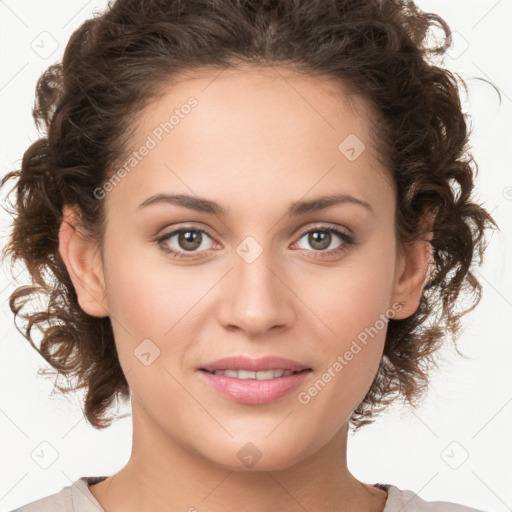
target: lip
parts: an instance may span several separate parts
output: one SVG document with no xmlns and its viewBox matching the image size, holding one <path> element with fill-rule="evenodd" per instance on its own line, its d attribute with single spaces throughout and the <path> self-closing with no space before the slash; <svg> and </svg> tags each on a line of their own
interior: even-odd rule
<svg viewBox="0 0 512 512">
<path fill-rule="evenodd" d="M 276 370 L 280 369 L 287 370 L 291 370 L 297 372 L 311 368 L 296 361 L 276 356 L 267 356 L 256 359 L 241 355 L 222 358 L 209 363 L 198 369 L 205 370 L 209 372 L 213 372 L 217 370 L 240 370 L 259 371 Z"/>
<path fill-rule="evenodd" d="M 221 394 L 239 403 L 255 405 L 269 403 L 283 397 L 292 391 L 307 379 L 312 372 L 309 368 L 294 374 L 266 380 L 248 379 L 241 379 L 230 377 L 223 375 L 216 375 L 205 370 L 200 370 L 199 372 L 208 384 Z"/>
<path fill-rule="evenodd" d="M 256 405 L 272 402 L 286 395 L 301 384 L 312 372 L 312 368 L 299 362 L 276 356 L 267 356 L 256 359 L 241 355 L 237 355 L 216 360 L 199 368 L 201 374 L 207 384 L 213 387 L 216 391 L 225 396 L 240 403 Z M 271 379 L 260 380 L 254 379 L 240 379 L 223 375 L 216 375 L 212 373 L 217 370 L 240 370 L 257 371 L 280 370 L 278 369 L 294 371 L 298 373 Z"/>
</svg>

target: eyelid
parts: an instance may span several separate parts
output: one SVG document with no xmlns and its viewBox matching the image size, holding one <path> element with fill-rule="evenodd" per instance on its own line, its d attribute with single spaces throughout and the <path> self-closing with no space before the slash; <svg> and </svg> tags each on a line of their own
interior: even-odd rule
<svg viewBox="0 0 512 512">
<path fill-rule="evenodd" d="M 319 222 L 319 223 L 307 226 L 307 227 L 300 231 L 298 237 L 300 238 L 304 235 L 315 229 L 321 230 L 334 229 L 344 234 L 349 237 L 353 238 L 353 232 L 347 228 L 334 224 L 323 222 Z"/>
<path fill-rule="evenodd" d="M 211 238 L 216 241 L 217 241 L 214 235 L 210 232 L 208 228 L 202 226 L 192 225 L 187 223 L 183 225 L 174 225 L 168 230 L 165 228 L 160 232 L 153 238 L 160 238 L 169 236 L 174 235 L 178 232 L 189 230 L 191 230 L 205 233 Z"/>
</svg>

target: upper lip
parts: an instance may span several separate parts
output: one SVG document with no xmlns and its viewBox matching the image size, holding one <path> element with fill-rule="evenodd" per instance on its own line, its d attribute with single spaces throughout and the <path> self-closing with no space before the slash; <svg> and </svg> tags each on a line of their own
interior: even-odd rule
<svg viewBox="0 0 512 512">
<path fill-rule="evenodd" d="M 305 365 L 289 359 L 273 356 L 268 356 L 256 359 L 240 355 L 227 357 L 213 361 L 199 368 L 211 372 L 218 370 L 241 370 L 256 371 L 277 370 L 281 369 L 285 370 L 300 371 L 307 369 L 312 369 Z"/>
</svg>

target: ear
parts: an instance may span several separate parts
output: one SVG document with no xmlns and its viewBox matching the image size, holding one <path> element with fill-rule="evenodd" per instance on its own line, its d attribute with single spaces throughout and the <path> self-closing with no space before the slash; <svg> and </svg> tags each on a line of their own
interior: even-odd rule
<svg viewBox="0 0 512 512">
<path fill-rule="evenodd" d="M 431 231 L 424 239 L 420 239 L 407 243 L 398 257 L 399 261 L 397 268 L 396 279 L 393 290 L 391 304 L 398 302 L 403 308 L 392 318 L 397 319 L 403 319 L 408 317 L 415 313 L 420 303 L 424 287 L 427 282 L 429 269 L 432 255 L 432 246 L 430 241 L 434 235 Z"/>
<path fill-rule="evenodd" d="M 104 282 L 103 268 L 98 245 L 96 240 L 85 235 L 81 229 L 78 212 L 72 206 L 64 206 L 63 211 L 63 217 L 59 232 L 59 253 L 67 269 L 77 294 L 78 302 L 82 310 L 91 316 L 102 317 L 108 316 L 108 311 L 106 299 L 106 288 Z"/>
</svg>

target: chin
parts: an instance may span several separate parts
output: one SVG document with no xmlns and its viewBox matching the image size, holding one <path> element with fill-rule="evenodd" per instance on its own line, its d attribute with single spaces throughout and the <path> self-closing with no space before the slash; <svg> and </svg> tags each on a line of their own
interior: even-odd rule
<svg viewBox="0 0 512 512">
<path fill-rule="evenodd" d="M 304 439 L 299 445 L 291 444 L 285 445 L 282 443 L 278 446 L 268 440 L 262 439 L 259 443 L 256 439 L 255 443 L 250 441 L 240 443 L 240 446 L 234 446 L 226 447 L 222 453 L 211 454 L 214 456 L 209 457 L 212 462 L 226 470 L 240 472 L 278 471 L 287 469 L 300 462 L 312 454 L 304 452 Z M 312 448 L 310 452 L 315 452 Z M 301 449 L 299 453 L 298 446 Z M 231 444 L 239 444 L 235 442 Z"/>
</svg>

